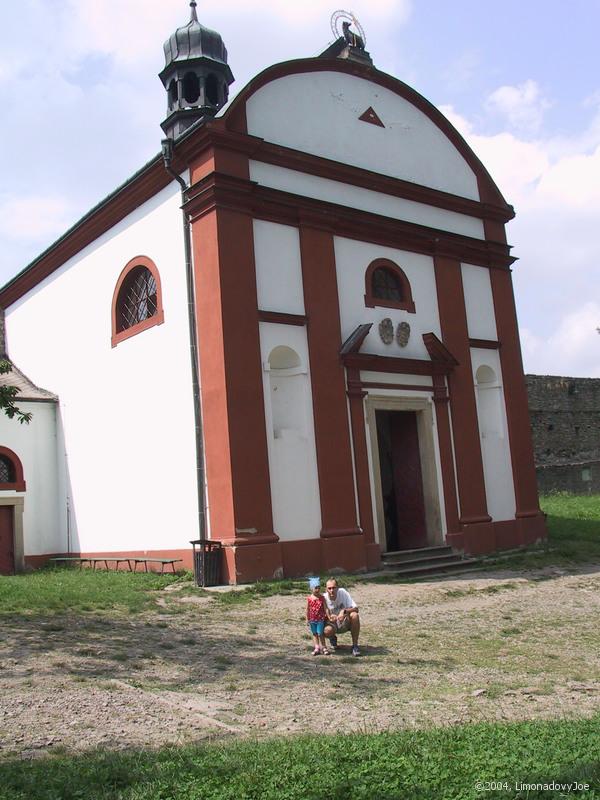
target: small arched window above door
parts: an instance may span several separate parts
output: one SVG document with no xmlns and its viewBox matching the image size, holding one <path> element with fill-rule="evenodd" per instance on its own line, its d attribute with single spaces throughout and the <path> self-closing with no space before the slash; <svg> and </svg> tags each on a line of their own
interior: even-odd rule
<svg viewBox="0 0 600 800">
<path fill-rule="evenodd" d="M 124 340 L 150 327 L 164 323 L 160 276 L 157 268 L 152 260 L 144 256 L 137 256 L 126 265 L 118 279 L 113 295 L 112 310 L 112 334 L 111 343 L 113 347 Z"/>
<path fill-rule="evenodd" d="M 365 276 L 365 306 L 370 307 L 379 307 L 394 308 L 415 313 L 415 306 L 409 281 L 403 270 L 390 259 L 375 259 L 367 268 Z"/>
<path fill-rule="evenodd" d="M 18 456 L 13 451 L 6 447 L 0 445 L 0 490 L 25 491 L 26 487 L 22 464 Z"/>
</svg>

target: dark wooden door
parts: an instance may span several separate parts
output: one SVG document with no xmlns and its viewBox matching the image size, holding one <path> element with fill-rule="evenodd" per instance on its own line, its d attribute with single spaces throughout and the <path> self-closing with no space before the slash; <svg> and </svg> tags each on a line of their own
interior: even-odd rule
<svg viewBox="0 0 600 800">
<path fill-rule="evenodd" d="M 381 482 L 386 532 L 386 549 L 390 551 L 423 547 L 427 546 L 427 537 L 424 498 L 416 411 L 391 411 L 377 410 L 376 415 L 379 449 Z"/>
<path fill-rule="evenodd" d="M 10 574 L 14 574 L 15 569 L 14 556 L 13 515 L 13 506 L 0 506 L 0 574 L 6 575 Z"/>
<path fill-rule="evenodd" d="M 427 546 L 427 536 L 422 476 L 416 412 L 391 412 L 391 430 L 393 461 L 394 488 L 396 503 L 396 523 L 399 549 L 409 549 Z"/>
</svg>

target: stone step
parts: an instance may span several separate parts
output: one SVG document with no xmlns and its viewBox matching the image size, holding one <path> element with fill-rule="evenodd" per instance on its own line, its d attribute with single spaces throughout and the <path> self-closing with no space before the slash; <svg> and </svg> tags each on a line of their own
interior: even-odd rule
<svg viewBox="0 0 600 800">
<path fill-rule="evenodd" d="M 381 558 L 383 563 L 397 563 L 403 561 L 408 561 L 422 558 L 451 555 L 456 553 L 450 546 L 437 546 L 433 547 L 429 547 L 397 551 L 390 551 L 382 554 Z"/>
<path fill-rule="evenodd" d="M 452 563 L 463 561 L 462 556 L 456 553 L 450 552 L 451 553 L 439 555 L 427 555 L 415 558 L 389 561 L 388 559 L 381 565 L 385 568 L 394 569 L 400 569 L 416 567 L 422 565 L 426 566 L 433 565 L 442 565 L 446 563 Z"/>
<path fill-rule="evenodd" d="M 438 562 L 434 561 L 424 562 L 415 566 L 396 565 L 384 567 L 380 574 L 385 575 L 393 575 L 399 577 L 432 577 L 465 571 L 473 568 L 481 564 L 481 560 L 474 558 L 462 558 L 458 556 L 451 561 Z"/>
</svg>

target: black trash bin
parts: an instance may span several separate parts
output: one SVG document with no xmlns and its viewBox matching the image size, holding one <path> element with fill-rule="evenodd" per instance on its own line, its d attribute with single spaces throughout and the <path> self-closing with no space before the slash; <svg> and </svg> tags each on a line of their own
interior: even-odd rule
<svg viewBox="0 0 600 800">
<path fill-rule="evenodd" d="M 194 565 L 194 573 L 196 585 L 203 587 L 220 585 L 221 579 L 221 569 L 222 553 L 221 542 L 203 539 L 189 541 L 193 545 Z"/>
</svg>

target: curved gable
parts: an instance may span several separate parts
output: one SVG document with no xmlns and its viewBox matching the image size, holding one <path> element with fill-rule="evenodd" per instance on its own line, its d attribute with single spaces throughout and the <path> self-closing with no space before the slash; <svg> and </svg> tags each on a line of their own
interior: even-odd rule
<svg viewBox="0 0 600 800">
<path fill-rule="evenodd" d="M 483 166 L 456 130 L 440 112 L 420 95 L 405 84 L 377 70 L 343 60 L 308 59 L 275 65 L 259 75 L 240 93 L 224 116 L 228 128 L 259 137 L 276 144 L 470 199 L 506 204 Z M 372 108 L 385 127 L 359 118 Z"/>
</svg>

